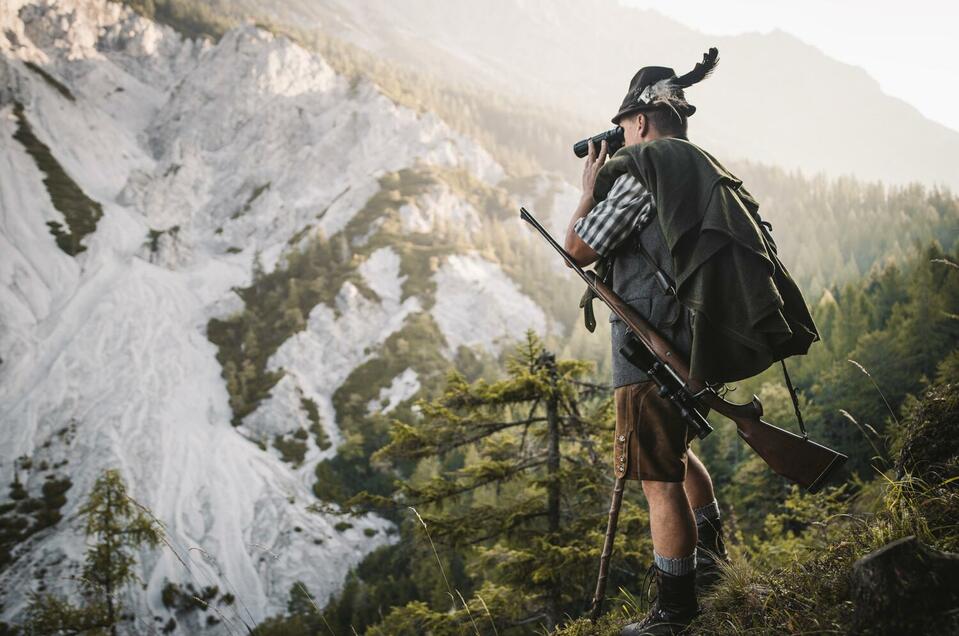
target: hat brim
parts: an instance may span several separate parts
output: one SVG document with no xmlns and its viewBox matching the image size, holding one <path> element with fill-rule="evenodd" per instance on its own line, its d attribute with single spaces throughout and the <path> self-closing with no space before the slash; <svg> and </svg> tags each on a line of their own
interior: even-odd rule
<svg viewBox="0 0 959 636">
<path fill-rule="evenodd" d="M 611 120 L 613 124 L 618 126 L 621 119 L 628 115 L 640 112 L 646 112 L 654 110 L 667 108 L 663 106 L 631 106 L 620 110 Z M 690 104 L 676 108 L 682 116 L 688 117 L 692 115 L 696 112 L 696 107 Z"/>
</svg>

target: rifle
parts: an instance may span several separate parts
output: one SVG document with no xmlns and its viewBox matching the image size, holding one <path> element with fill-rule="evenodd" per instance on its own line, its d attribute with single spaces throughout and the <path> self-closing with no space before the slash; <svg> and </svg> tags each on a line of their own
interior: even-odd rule
<svg viewBox="0 0 959 636">
<path fill-rule="evenodd" d="M 669 399 L 677 408 L 680 415 L 696 430 L 699 437 L 704 437 L 712 430 L 702 413 L 711 408 L 734 422 L 740 437 L 778 474 L 800 485 L 811 493 L 818 492 L 831 475 L 848 459 L 846 455 L 812 441 L 805 434 L 800 436 L 764 421 L 762 404 L 755 395 L 750 403 L 738 404 L 727 401 L 709 385 L 690 378 L 688 364 L 650 324 L 591 271 L 586 271 L 576 263 L 572 257 L 525 208 L 521 208 L 521 218 L 534 227 L 587 284 L 590 288 L 627 326 L 630 334 L 621 352 L 628 360 L 642 369 L 660 386 L 660 395 Z"/>
</svg>

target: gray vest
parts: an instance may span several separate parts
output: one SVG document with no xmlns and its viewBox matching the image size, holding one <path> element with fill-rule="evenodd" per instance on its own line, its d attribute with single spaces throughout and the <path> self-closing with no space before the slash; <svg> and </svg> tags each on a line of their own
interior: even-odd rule
<svg viewBox="0 0 959 636">
<path fill-rule="evenodd" d="M 655 268 L 641 253 L 637 244 L 637 238 L 661 271 L 672 280 L 672 259 L 658 220 L 653 218 L 640 233 L 634 232 L 613 252 L 612 288 L 620 297 L 647 319 L 658 332 L 673 345 L 677 352 L 688 358 L 691 350 L 692 332 L 691 312 L 681 306 L 676 297 L 666 292 L 655 277 Z M 648 375 L 627 361 L 619 352 L 619 348 L 625 343 L 626 326 L 615 314 L 611 314 L 613 383 L 615 387 L 649 380 Z"/>
</svg>

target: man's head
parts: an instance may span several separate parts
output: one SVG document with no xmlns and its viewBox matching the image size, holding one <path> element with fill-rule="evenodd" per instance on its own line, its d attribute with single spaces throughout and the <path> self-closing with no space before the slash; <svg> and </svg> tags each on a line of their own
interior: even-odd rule
<svg viewBox="0 0 959 636">
<path fill-rule="evenodd" d="M 612 119 L 613 123 L 624 127 L 626 146 L 660 137 L 686 136 L 687 118 L 695 113 L 696 108 L 686 101 L 684 90 L 708 77 L 718 64 L 718 49 L 711 48 L 691 71 L 678 77 L 672 68 L 655 66 L 643 67 L 633 77 L 619 110 Z"/>
<path fill-rule="evenodd" d="M 666 108 L 635 112 L 622 116 L 619 120 L 619 125 L 624 129 L 625 145 L 628 146 L 664 137 L 686 137 L 688 129 L 688 117 Z"/>
</svg>

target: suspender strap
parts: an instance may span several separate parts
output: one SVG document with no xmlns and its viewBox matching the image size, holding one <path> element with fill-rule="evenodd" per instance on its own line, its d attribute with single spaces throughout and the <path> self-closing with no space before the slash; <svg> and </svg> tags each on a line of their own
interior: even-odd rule
<svg viewBox="0 0 959 636">
<path fill-rule="evenodd" d="M 637 232 L 636 237 L 636 244 L 641 254 L 650 266 L 654 272 L 654 277 L 662 289 L 664 293 L 671 295 L 676 296 L 675 286 L 672 280 L 662 270 L 643 245 Z"/>
<path fill-rule="evenodd" d="M 641 236 L 642 231 L 655 219 L 657 212 L 655 206 L 650 205 L 643 212 L 638 219 L 632 235 L 633 240 L 636 248 L 650 267 L 657 282 L 665 293 L 676 296 L 675 286 L 672 280 L 662 270 L 660 266 L 651 255 L 642 243 Z"/>
<path fill-rule="evenodd" d="M 786 385 L 791 397 L 794 409 L 800 429 L 804 438 L 808 438 L 808 434 L 805 428 L 804 421 L 801 412 L 798 397 L 787 370 L 784 359 L 780 359 Z"/>
</svg>

